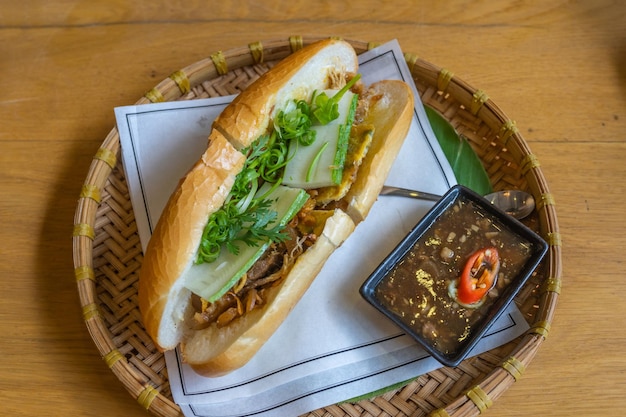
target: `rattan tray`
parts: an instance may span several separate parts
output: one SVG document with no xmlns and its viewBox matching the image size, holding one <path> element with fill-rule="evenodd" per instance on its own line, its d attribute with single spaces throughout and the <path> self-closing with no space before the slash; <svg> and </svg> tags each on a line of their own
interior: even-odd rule
<svg viewBox="0 0 626 417">
<path fill-rule="evenodd" d="M 536 157 L 530 150 L 516 126 L 481 90 L 476 90 L 448 71 L 407 53 L 405 57 L 424 103 L 438 111 L 468 140 L 483 162 L 495 189 L 519 188 L 531 192 L 538 202 L 536 213 L 525 222 L 549 243 L 549 252 L 536 273 L 515 300 L 532 327 L 526 334 L 503 346 L 467 360 L 455 368 L 443 368 L 421 376 L 403 386 L 366 400 L 338 404 L 314 411 L 309 415 L 344 416 L 379 415 L 402 416 L 470 416 L 483 412 L 519 378 L 532 360 L 549 331 L 560 290 L 561 276 L 561 243 L 554 203 Z M 143 328 L 137 305 L 137 279 L 142 260 L 142 251 L 121 163 L 119 134 L 114 127 L 93 159 L 81 192 L 74 220 L 73 247 L 75 274 L 85 322 L 92 338 L 107 365 L 141 406 L 158 416 L 177 416 L 182 414 L 172 398 L 163 354 L 157 351 Z M 160 101 L 189 100 L 237 93 L 282 58 L 318 38 L 291 37 L 287 40 L 256 42 L 244 47 L 216 53 L 173 74 L 147 93 L 137 104 Z M 376 45 L 359 41 L 350 41 L 359 54 Z"/>
</svg>

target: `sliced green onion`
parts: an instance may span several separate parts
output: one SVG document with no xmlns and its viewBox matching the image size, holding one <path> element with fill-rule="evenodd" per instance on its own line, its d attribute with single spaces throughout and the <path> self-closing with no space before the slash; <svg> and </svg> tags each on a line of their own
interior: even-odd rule
<svg viewBox="0 0 626 417">
<path fill-rule="evenodd" d="M 312 176 L 321 156 L 329 144 L 329 142 L 325 142 L 315 156 L 310 165 L 307 171 L 306 178 L 307 182 L 311 181 Z"/>
</svg>

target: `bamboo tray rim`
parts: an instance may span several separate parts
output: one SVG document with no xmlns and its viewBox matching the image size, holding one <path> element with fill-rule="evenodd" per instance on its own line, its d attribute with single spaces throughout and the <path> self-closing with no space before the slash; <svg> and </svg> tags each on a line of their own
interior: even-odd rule
<svg viewBox="0 0 626 417">
<path fill-rule="evenodd" d="M 483 412 L 521 376 L 548 335 L 561 287 L 561 241 L 554 200 L 541 171 L 538 159 L 531 151 L 516 126 L 484 92 L 474 88 L 452 73 L 410 53 L 405 53 L 405 58 L 425 104 L 433 107 L 449 120 L 456 120 L 464 130 L 463 135 L 480 155 L 496 190 L 510 183 L 520 184 L 534 195 L 537 202 L 534 229 L 550 244 L 542 271 L 527 292 L 526 299 L 533 302 L 531 329 L 515 341 L 504 358 L 486 358 L 486 369 L 471 369 L 476 364 L 465 361 L 457 368 L 437 370 L 376 397 L 329 407 L 322 411 L 330 415 L 368 415 L 384 409 L 389 415 L 406 415 L 396 405 L 401 402 L 416 415 L 428 414 L 434 416 L 475 415 Z M 86 326 L 105 363 L 142 407 L 157 416 L 179 416 L 182 412 L 172 399 L 162 353 L 149 349 L 152 343 L 142 331 L 137 311 L 135 282 L 141 261 L 141 252 L 129 198 L 126 193 L 120 158 L 119 132 L 113 127 L 94 157 L 81 191 L 74 218 L 73 249 L 75 276 Z M 204 82 L 236 76 L 237 70 L 247 69 L 253 77 L 259 66 L 269 65 L 305 45 L 326 37 L 294 37 L 251 43 L 245 47 L 219 51 L 170 75 L 139 99 L 135 104 L 198 98 L 195 94 Z M 380 44 L 345 39 L 360 53 Z M 424 388 L 438 384 L 442 394 L 425 396 Z M 120 344 L 120 334 L 134 338 L 135 348 Z M 214 94 L 225 95 L 234 93 L 227 89 Z M 127 214 L 120 216 L 110 214 L 118 211 Z M 121 294 L 112 300 L 109 293 Z M 445 390 L 440 387 L 457 381 Z M 116 245 L 117 240 L 125 242 L 125 246 Z M 415 398 L 421 401 L 419 407 L 415 407 Z"/>
</svg>

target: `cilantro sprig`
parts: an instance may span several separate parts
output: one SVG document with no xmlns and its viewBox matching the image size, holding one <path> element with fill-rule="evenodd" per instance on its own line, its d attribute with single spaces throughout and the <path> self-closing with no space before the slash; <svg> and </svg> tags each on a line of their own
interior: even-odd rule
<svg viewBox="0 0 626 417">
<path fill-rule="evenodd" d="M 274 173 L 279 171 L 276 165 L 281 165 L 286 157 L 286 147 L 282 157 L 276 156 L 280 151 L 281 145 L 271 135 L 260 138 L 243 151 L 248 157 L 242 170 L 237 176 L 234 184 L 224 205 L 210 216 L 207 224 L 204 229 L 197 256 L 196 263 L 212 263 L 219 257 L 223 247 L 234 254 L 240 253 L 238 243 L 254 246 L 267 239 L 277 242 L 284 241 L 287 237 L 283 227 L 277 221 L 277 212 L 271 209 L 272 201 L 265 197 L 272 192 L 272 188 L 262 196 L 255 196 L 262 182 L 272 178 L 275 185 L 280 184 L 280 179 L 274 178 Z"/>
<path fill-rule="evenodd" d="M 268 199 L 257 199 L 250 204 L 245 211 L 240 211 L 232 201 L 226 204 L 219 210 L 211 216 L 205 228 L 198 255 L 197 263 L 209 263 L 214 261 L 219 257 L 223 244 L 226 249 L 236 255 L 240 254 L 237 241 L 250 246 L 256 246 L 260 242 L 268 239 L 274 241 L 283 241 L 287 237 L 279 223 L 276 223 L 277 213 L 270 209 L 272 201 Z"/>
</svg>

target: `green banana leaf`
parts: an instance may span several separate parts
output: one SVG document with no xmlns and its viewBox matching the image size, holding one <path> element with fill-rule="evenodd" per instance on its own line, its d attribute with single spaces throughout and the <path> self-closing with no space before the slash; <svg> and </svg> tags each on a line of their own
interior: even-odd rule
<svg viewBox="0 0 626 417">
<path fill-rule="evenodd" d="M 457 134 L 454 128 L 435 110 L 425 105 L 426 113 L 432 127 L 434 133 L 456 177 L 458 183 L 465 186 L 482 195 L 492 192 L 492 187 L 488 176 L 480 160 L 467 141 Z"/>
</svg>

